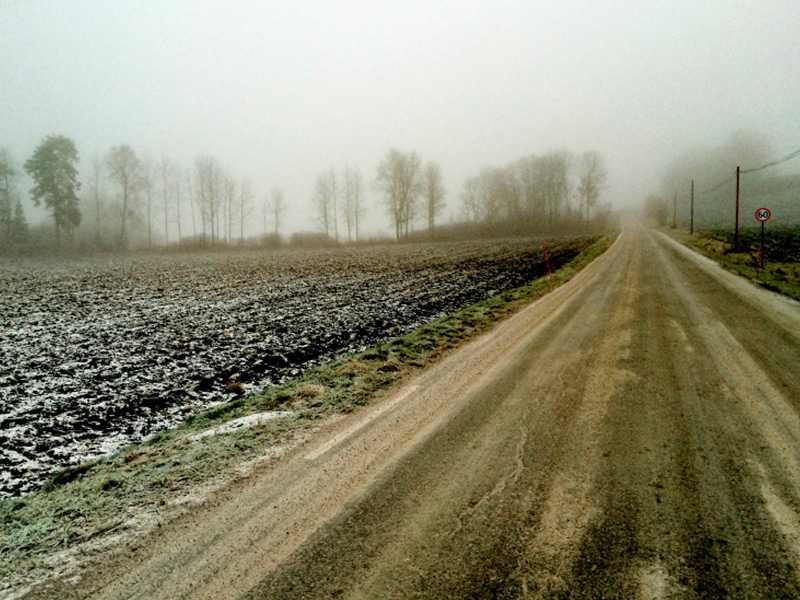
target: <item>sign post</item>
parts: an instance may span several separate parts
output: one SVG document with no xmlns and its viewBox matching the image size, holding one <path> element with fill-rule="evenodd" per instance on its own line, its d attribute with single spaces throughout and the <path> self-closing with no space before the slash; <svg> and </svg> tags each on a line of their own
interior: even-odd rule
<svg viewBox="0 0 800 600">
<path fill-rule="evenodd" d="M 740 167 L 737 166 L 736 173 L 736 201 L 735 222 L 734 245 L 734 253 L 739 253 L 739 203 L 740 181 Z"/>
<path fill-rule="evenodd" d="M 765 232 L 764 234 L 765 223 L 771 216 L 771 211 L 766 208 L 759 208 L 755 213 L 755 217 L 761 224 L 761 236 L 759 252 L 759 266 L 761 271 L 763 272 L 764 266 L 764 252 Z"/>
</svg>

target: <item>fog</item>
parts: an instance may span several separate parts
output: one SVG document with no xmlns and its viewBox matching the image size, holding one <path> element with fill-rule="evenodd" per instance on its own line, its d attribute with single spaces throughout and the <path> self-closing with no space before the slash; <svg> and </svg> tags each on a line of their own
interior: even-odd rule
<svg viewBox="0 0 800 600">
<path fill-rule="evenodd" d="M 257 205 L 274 187 L 283 190 L 286 207 L 284 232 L 319 229 L 312 202 L 319 173 L 357 166 L 364 178 L 367 210 L 363 230 L 393 235 L 392 223 L 373 186 L 379 165 L 392 147 L 440 164 L 447 203 L 438 221 L 464 220 L 461 198 L 466 180 L 487 167 L 503 166 L 527 156 L 567 150 L 576 156 L 593 149 L 603 157 L 609 180 L 600 200 L 621 208 L 637 203 L 663 187 L 664 174 L 674 160 L 698 148 L 720 147 L 739 129 L 758 133 L 778 157 L 800 148 L 800 57 L 797 34 L 800 29 L 800 4 L 793 0 L 634 3 L 605 0 L 594 2 L 347 2 L 124 0 L 0 0 L 0 55 L 3 59 L 0 93 L 0 147 L 8 150 L 18 170 L 50 133 L 72 138 L 78 151 L 83 195 L 93 157 L 103 158 L 113 146 L 127 145 L 158 160 L 164 155 L 189 168 L 198 156 L 212 156 L 235 177 L 250 179 Z M 43 208 L 34 209 L 27 192 L 31 184 L 24 176 L 18 185 L 30 224 L 48 218 Z M 248 234 L 260 232 L 260 216 L 248 218 Z"/>
</svg>

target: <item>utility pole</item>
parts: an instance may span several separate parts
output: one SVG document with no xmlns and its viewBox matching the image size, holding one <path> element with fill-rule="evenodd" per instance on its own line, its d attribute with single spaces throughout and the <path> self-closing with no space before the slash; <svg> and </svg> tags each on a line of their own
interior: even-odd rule
<svg viewBox="0 0 800 600">
<path fill-rule="evenodd" d="M 739 210 L 740 188 L 740 168 L 741 167 L 737 166 L 736 173 L 736 209 L 735 222 L 734 245 L 734 252 L 737 253 L 739 252 Z"/>
<path fill-rule="evenodd" d="M 690 207 L 690 234 L 693 234 L 694 226 L 694 180 L 692 180 L 691 183 Z"/>
</svg>

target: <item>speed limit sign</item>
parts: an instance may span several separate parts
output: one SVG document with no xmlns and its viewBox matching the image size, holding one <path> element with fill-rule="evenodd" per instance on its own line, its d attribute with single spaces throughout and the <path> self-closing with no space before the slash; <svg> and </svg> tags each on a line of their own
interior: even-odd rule
<svg viewBox="0 0 800 600">
<path fill-rule="evenodd" d="M 771 215 L 771 211 L 766 208 L 759 208 L 755 213 L 755 218 L 762 223 L 770 219 Z"/>
</svg>

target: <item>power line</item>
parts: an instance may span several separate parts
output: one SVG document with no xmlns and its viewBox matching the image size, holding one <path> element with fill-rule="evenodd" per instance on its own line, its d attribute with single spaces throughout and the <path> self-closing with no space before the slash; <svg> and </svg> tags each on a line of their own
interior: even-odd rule
<svg viewBox="0 0 800 600">
<path fill-rule="evenodd" d="M 718 183 L 712 187 L 705 189 L 700 192 L 704 194 L 713 192 L 720 188 L 726 184 L 736 179 L 736 175 L 728 178 Z"/>
<path fill-rule="evenodd" d="M 782 158 L 776 160 L 754 168 L 749 169 L 741 170 L 741 173 L 749 173 L 754 172 L 768 168 L 780 164 L 800 155 L 800 150 L 796 150 Z"/>
<path fill-rule="evenodd" d="M 800 155 L 800 149 L 799 149 L 783 157 L 760 166 L 748 169 L 741 169 L 740 174 L 752 173 L 772 167 L 792 159 Z M 736 174 L 716 184 L 709 188 L 703 190 L 699 193 L 707 194 L 715 191 L 736 179 Z"/>
</svg>

